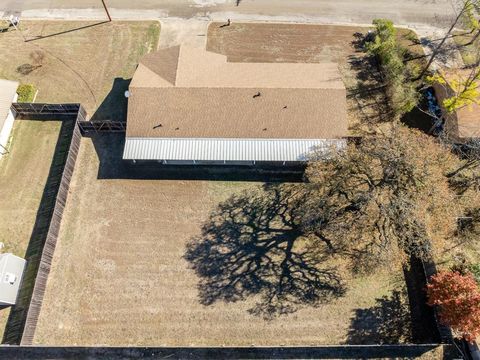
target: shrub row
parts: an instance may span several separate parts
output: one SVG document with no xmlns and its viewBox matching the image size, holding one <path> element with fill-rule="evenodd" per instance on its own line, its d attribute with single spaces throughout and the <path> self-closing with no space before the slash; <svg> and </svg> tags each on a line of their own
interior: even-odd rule
<svg viewBox="0 0 480 360">
<path fill-rule="evenodd" d="M 375 27 L 375 36 L 373 40 L 367 43 L 367 48 L 368 52 L 377 58 L 386 82 L 386 93 L 392 110 L 396 116 L 401 116 L 410 111 L 418 104 L 419 96 L 414 84 L 409 79 L 407 67 L 403 61 L 404 50 L 399 45 L 397 41 L 397 33 L 392 21 L 384 19 L 377 19 L 372 22 Z"/>
</svg>

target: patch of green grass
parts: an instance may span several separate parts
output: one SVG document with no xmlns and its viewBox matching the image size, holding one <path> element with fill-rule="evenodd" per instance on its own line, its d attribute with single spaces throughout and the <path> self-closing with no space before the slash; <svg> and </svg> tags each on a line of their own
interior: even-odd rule
<svg viewBox="0 0 480 360">
<path fill-rule="evenodd" d="M 35 95 L 36 91 L 35 87 L 31 84 L 22 84 L 18 86 L 17 91 L 18 97 L 17 101 L 20 103 L 29 103 L 33 102 Z"/>
<path fill-rule="evenodd" d="M 144 54 L 157 50 L 160 33 L 160 22 L 154 22 L 149 25 L 145 32 L 143 30 L 143 36 L 137 41 L 136 46 L 132 48 L 129 54 L 124 68 L 122 69 L 123 75 L 126 78 L 130 77 L 132 73 L 132 65 L 134 70 L 139 60 Z M 134 31 L 138 29 L 135 29 L 136 25 L 131 25 Z"/>
</svg>

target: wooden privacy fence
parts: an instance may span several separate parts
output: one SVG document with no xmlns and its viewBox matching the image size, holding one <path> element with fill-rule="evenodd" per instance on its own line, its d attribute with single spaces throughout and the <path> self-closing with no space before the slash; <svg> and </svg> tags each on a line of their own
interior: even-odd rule
<svg viewBox="0 0 480 360">
<path fill-rule="evenodd" d="M 77 123 L 75 123 L 67 158 L 59 186 L 46 240 L 43 249 L 32 295 L 25 322 L 25 326 L 21 340 L 21 345 L 32 345 L 37 323 L 46 288 L 47 281 L 51 266 L 56 245 L 58 239 L 59 231 L 68 194 L 71 180 L 80 146 L 81 134 Z"/>
<path fill-rule="evenodd" d="M 101 120 L 91 120 L 89 121 L 79 121 L 77 122 L 82 133 L 83 134 L 92 133 L 115 132 L 126 132 L 126 123 L 121 121 Z"/>
<path fill-rule="evenodd" d="M 81 112 L 85 113 L 85 111 L 81 105 L 77 103 L 67 104 L 57 104 L 35 103 L 14 103 L 11 108 L 16 118 L 23 119 L 54 120 L 69 119 L 76 119 Z M 84 120 L 85 116 L 81 119 Z"/>
<path fill-rule="evenodd" d="M 62 127 L 60 133 L 46 186 L 43 195 L 26 255 L 27 261 L 27 267 L 19 294 L 19 299 L 12 309 L 4 336 L 4 342 L 11 344 L 31 345 L 33 340 L 50 270 L 71 180 L 82 137 L 78 122 L 86 119 L 86 112 L 80 104 L 13 104 L 12 109 L 17 119 L 52 120 L 62 120 Z"/>
<path fill-rule="evenodd" d="M 84 108 L 79 104 L 14 103 L 11 108 L 16 119 L 45 120 L 62 120 L 62 125 L 54 156 L 47 181 L 26 255 L 27 265 L 17 303 L 11 310 L 3 340 L 4 343 L 11 344 L 32 345 L 44 295 L 65 206 L 79 148 L 82 134 L 89 131 L 100 132 L 118 132 L 125 131 L 125 123 L 107 120 L 97 121 L 87 121 L 87 114 Z"/>
<path fill-rule="evenodd" d="M 346 359 L 415 358 L 430 354 L 436 349 L 440 350 L 439 355 L 443 352 L 445 358 L 454 358 L 455 353 L 451 346 L 445 345 L 431 344 L 385 345 L 337 345 L 290 347 L 177 347 L 86 347 L 79 346 L 65 347 L 30 346 L 24 347 L 12 346 L 4 347 L 0 346 L 0 357 L 7 359 L 25 360 L 46 359 L 114 359 L 162 359 L 166 358 L 175 359 L 257 359 Z"/>
</svg>

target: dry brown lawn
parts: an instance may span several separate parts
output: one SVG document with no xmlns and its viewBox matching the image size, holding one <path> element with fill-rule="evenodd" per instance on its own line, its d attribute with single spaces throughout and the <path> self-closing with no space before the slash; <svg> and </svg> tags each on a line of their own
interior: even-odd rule
<svg viewBox="0 0 480 360">
<path fill-rule="evenodd" d="M 26 39 L 31 41 L 24 42 L 19 32 L 11 31 L 0 33 L 0 52 L 5 55 L 0 58 L 0 78 L 10 79 L 32 84 L 39 90 L 36 102 L 68 102 L 81 103 L 90 115 L 107 118 L 124 116 L 125 101 L 122 92 L 128 88 L 128 80 L 132 76 L 141 55 L 156 49 L 158 41 L 160 26 L 159 22 L 114 22 L 108 23 L 67 21 L 22 21 L 21 28 Z"/>
<path fill-rule="evenodd" d="M 111 118 L 125 116 L 125 100 L 123 93 L 141 55 L 157 47 L 160 26 L 158 22 L 114 22 L 107 24 L 97 24 L 93 22 L 23 21 L 21 27 L 23 33 L 27 39 L 32 41 L 24 42 L 20 32 L 12 31 L 0 33 L 0 52 L 6 56 L 0 57 L 0 78 L 10 79 L 33 84 L 39 91 L 35 102 L 81 102 L 92 116 Z M 16 122 L 12 133 L 10 153 L 0 160 L 0 240 L 6 244 L 5 250 L 23 256 L 28 245 L 53 155 L 61 124 L 57 122 L 20 121 Z M 5 309 L 0 312 L 0 336 L 2 335 L 9 311 Z"/>
<path fill-rule="evenodd" d="M 339 344 L 348 341 L 352 323 L 358 331 L 353 337 L 355 342 L 376 342 L 378 329 L 388 323 L 378 324 L 378 317 L 385 307 L 398 314 L 398 307 L 392 299 L 392 291 L 403 283 L 401 272 L 383 273 L 356 279 L 346 279 L 347 291 L 345 295 L 317 307 L 299 306 L 297 312 L 268 319 L 248 312 L 260 298 L 254 295 L 228 302 L 221 299 L 203 306 L 199 293 L 200 278 L 185 258 L 188 243 L 201 235 L 203 225 L 208 223 L 210 214 L 221 202 L 246 189 L 250 192 L 261 187 L 261 183 L 208 181 L 155 180 L 98 179 L 99 167 L 115 166 L 114 154 L 119 146 L 105 142 L 95 147 L 91 139 L 83 138 L 44 300 L 34 342 L 47 345 L 166 345 L 170 346 L 279 345 Z M 102 157 L 102 165 L 96 153 L 102 145 L 100 152 L 111 159 Z"/>
<path fill-rule="evenodd" d="M 35 343 L 45 345 L 206 345 L 307 345 L 351 343 L 375 343 L 379 341 L 400 342 L 409 337 L 405 324 L 392 334 L 396 317 L 408 315 L 403 298 L 399 306 L 396 290 L 404 284 L 401 271 L 393 269 L 391 273 L 381 272 L 368 277 L 351 278 L 343 274 L 346 290 L 344 295 L 316 306 L 298 305 L 295 312 L 267 319 L 250 311 L 261 299 L 257 294 L 227 301 L 220 297 L 207 305 L 201 295 L 202 278 L 185 257 L 188 244 L 202 238 L 202 227 L 208 223 L 211 212 L 218 209 L 220 203 L 245 190 L 250 191 L 262 187 L 260 183 L 208 181 L 158 180 L 130 180 L 122 178 L 99 179 L 99 167 L 116 167 L 119 158 L 118 145 L 98 142 L 85 138 L 82 143 L 35 338 Z M 111 98 L 121 97 L 140 54 L 156 47 L 158 23 L 113 23 L 84 27 L 93 23 L 24 22 L 25 35 L 31 40 L 36 36 L 57 35 L 25 43 L 19 41 L 19 35 L 12 32 L 0 34 L 0 49 L 8 54 L 15 48 L 11 59 L 0 58 L 0 76 L 35 84 L 40 90 L 37 101 L 82 102 L 91 114 L 97 110 L 98 117 L 124 116 L 124 108 Z M 241 61 L 339 61 L 347 83 L 358 75 L 350 72 L 348 57 L 354 50 L 351 45 L 354 29 L 323 28 L 324 37 L 314 37 L 313 26 L 288 25 L 284 30 L 266 23 L 266 35 L 260 37 L 258 31 L 244 25 L 234 24 L 225 31 L 234 34 L 238 29 L 240 36 L 227 47 L 231 52 L 240 41 L 250 47 L 241 49 L 249 58 Z M 222 38 L 212 24 L 209 31 L 209 49 Z M 23 76 L 17 69 L 24 64 L 35 65 L 32 72 Z M 25 179 L 15 191 L 23 194 L 28 184 Z M 35 154 L 46 158 L 47 150 L 40 150 Z M 32 170 L 27 169 L 28 179 L 32 178 Z M 119 175 L 114 168 L 107 172 Z M 42 60 L 36 65 L 40 52 Z M 81 27 L 75 31 L 59 33 Z M 291 47 L 298 43 L 301 48 Z"/>
<path fill-rule="evenodd" d="M 0 159 L 0 241 L 4 243 L 5 247 L 3 251 L 12 253 L 23 257 L 28 245 L 45 184 L 47 179 L 61 125 L 59 122 L 49 121 L 44 122 L 23 120 L 15 122 L 11 137 L 10 152 Z M 4 329 L 9 313 L 8 309 L 0 310 L 0 339 L 3 335 Z"/>
</svg>

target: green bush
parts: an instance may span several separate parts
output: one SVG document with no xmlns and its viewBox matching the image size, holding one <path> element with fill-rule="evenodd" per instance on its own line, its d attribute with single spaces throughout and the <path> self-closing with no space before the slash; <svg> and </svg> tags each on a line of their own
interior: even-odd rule
<svg viewBox="0 0 480 360">
<path fill-rule="evenodd" d="M 375 27 L 375 39 L 367 44 L 367 49 L 370 54 L 375 56 L 378 60 L 386 83 L 386 93 L 391 107 L 395 115 L 400 117 L 404 114 L 412 110 L 418 103 L 419 97 L 414 85 L 408 80 L 409 76 L 409 70 L 403 61 L 403 58 L 405 50 L 397 43 L 397 32 L 392 21 L 384 19 L 376 19 L 372 22 Z"/>
<path fill-rule="evenodd" d="M 36 90 L 34 86 L 30 84 L 21 84 L 17 89 L 18 99 L 16 100 L 20 103 L 26 103 L 33 102 L 35 96 Z"/>
</svg>

